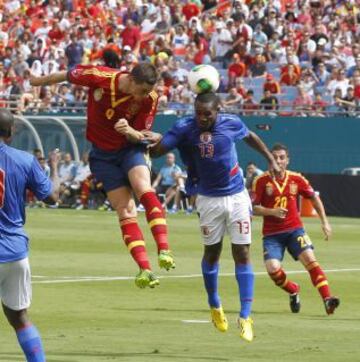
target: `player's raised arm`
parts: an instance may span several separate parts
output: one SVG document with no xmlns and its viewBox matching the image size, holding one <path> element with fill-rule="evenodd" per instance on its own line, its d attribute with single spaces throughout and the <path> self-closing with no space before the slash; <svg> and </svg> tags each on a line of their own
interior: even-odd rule
<svg viewBox="0 0 360 362">
<path fill-rule="evenodd" d="M 62 72 L 57 72 L 47 75 L 38 77 L 33 75 L 30 76 L 30 84 L 33 86 L 45 86 L 63 82 L 67 80 L 67 71 L 60 71 Z"/>
<path fill-rule="evenodd" d="M 270 168 L 270 170 L 274 171 L 275 173 L 279 173 L 280 169 L 275 160 L 273 156 L 263 141 L 254 132 L 250 131 L 249 132 L 248 136 L 244 138 L 244 141 L 251 147 L 257 151 L 261 154 L 268 160 Z"/>
</svg>

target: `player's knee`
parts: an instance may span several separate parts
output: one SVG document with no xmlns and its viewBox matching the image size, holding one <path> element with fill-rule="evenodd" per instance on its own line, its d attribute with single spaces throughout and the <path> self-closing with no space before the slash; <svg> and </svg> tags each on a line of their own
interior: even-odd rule
<svg viewBox="0 0 360 362">
<path fill-rule="evenodd" d="M 232 251 L 233 257 L 235 264 L 246 264 L 250 262 L 250 245 L 248 244 L 232 244 Z"/>
<path fill-rule="evenodd" d="M 15 329 L 19 329 L 23 327 L 29 322 L 26 309 L 21 310 L 17 311 L 11 309 L 5 306 L 3 306 L 4 312 L 7 319 L 10 325 Z"/>
<path fill-rule="evenodd" d="M 268 273 L 268 274 L 272 274 L 279 270 L 281 267 L 281 265 L 279 261 L 274 259 L 272 260 L 267 260 L 265 263 L 266 269 Z"/>
</svg>

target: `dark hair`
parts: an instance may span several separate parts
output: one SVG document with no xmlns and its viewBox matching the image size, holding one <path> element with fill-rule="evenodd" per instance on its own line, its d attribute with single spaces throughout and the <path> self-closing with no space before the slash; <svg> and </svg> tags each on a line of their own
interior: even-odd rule
<svg viewBox="0 0 360 362">
<path fill-rule="evenodd" d="M 0 137 L 6 138 L 10 137 L 12 132 L 12 128 L 14 124 L 14 118 L 10 111 L 6 109 L 0 109 Z"/>
<path fill-rule="evenodd" d="M 286 153 L 288 157 L 289 155 L 289 151 L 288 147 L 283 144 L 279 143 L 275 143 L 272 148 L 271 151 L 277 151 L 284 150 Z"/>
<path fill-rule="evenodd" d="M 220 99 L 216 94 L 212 92 L 207 92 L 209 93 L 202 93 L 197 95 L 195 101 L 195 103 L 213 103 L 216 108 L 220 103 Z"/>
<path fill-rule="evenodd" d="M 104 62 L 105 66 L 112 68 L 120 68 L 120 64 L 121 64 L 119 56 L 116 53 L 116 52 L 111 49 L 105 49 L 103 52 L 102 58 Z"/>
<path fill-rule="evenodd" d="M 140 63 L 134 67 L 130 73 L 135 82 L 135 83 L 140 84 L 146 83 L 150 85 L 155 85 L 158 79 L 158 74 L 156 69 L 155 66 L 149 63 Z"/>
</svg>

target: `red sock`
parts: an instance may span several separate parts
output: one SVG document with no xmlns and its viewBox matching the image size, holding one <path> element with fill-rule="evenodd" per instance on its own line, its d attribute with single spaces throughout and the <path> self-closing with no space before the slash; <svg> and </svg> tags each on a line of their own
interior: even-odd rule
<svg viewBox="0 0 360 362">
<path fill-rule="evenodd" d="M 310 263 L 306 266 L 306 268 L 310 275 L 313 284 L 318 290 L 320 294 L 323 299 L 327 298 L 331 296 L 330 291 L 330 290 L 327 279 L 325 274 L 318 263 L 315 261 Z"/>
<path fill-rule="evenodd" d="M 269 273 L 269 275 L 274 282 L 278 286 L 290 294 L 298 293 L 300 288 L 299 289 L 299 285 L 287 279 L 287 277 L 285 271 L 280 267 L 277 271 L 273 273 Z"/>
<path fill-rule="evenodd" d="M 151 269 L 147 254 L 145 247 L 145 243 L 143 235 L 138 225 L 136 218 L 129 218 L 125 219 L 122 219 L 119 221 L 120 223 L 124 241 L 127 247 L 133 258 L 138 265 L 142 269 Z"/>
<path fill-rule="evenodd" d="M 144 206 L 146 213 L 146 217 L 150 227 L 153 236 L 157 244 L 158 252 L 169 249 L 168 240 L 167 229 L 165 215 L 163 208 L 154 191 L 146 191 L 140 198 L 140 203 Z"/>
</svg>

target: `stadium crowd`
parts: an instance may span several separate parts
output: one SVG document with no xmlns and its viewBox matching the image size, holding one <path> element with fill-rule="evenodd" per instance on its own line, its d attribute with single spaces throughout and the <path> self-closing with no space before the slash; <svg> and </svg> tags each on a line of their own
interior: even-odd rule
<svg viewBox="0 0 360 362">
<path fill-rule="evenodd" d="M 255 114 L 271 113 L 324 116 L 329 113 L 354 115 L 358 109 L 360 96 L 360 54 L 359 37 L 360 3 L 354 0 L 236 0 L 232 2 L 225 0 L 110 0 L 106 1 L 88 0 L 14 0 L 0 2 L 0 99 L 18 112 L 83 112 L 87 93 L 80 87 L 63 84 L 50 87 L 32 88 L 29 81 L 30 73 L 38 75 L 69 69 L 81 63 L 101 63 L 127 71 L 137 62 L 147 60 L 155 64 L 161 75 L 157 88 L 160 110 L 186 111 L 194 97 L 186 83 L 187 72 L 196 64 L 210 63 L 218 68 L 222 80 L 219 91 L 222 95 L 224 110 Z"/>
</svg>

